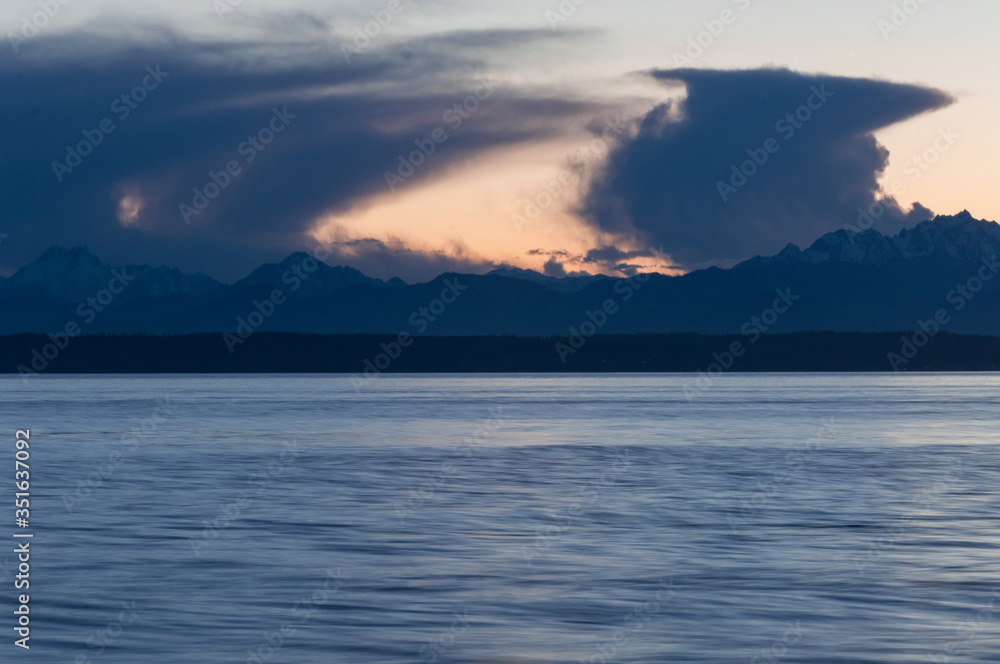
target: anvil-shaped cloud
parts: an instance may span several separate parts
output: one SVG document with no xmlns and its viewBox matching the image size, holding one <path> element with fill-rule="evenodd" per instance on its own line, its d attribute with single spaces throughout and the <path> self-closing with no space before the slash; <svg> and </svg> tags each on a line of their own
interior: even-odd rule
<svg viewBox="0 0 1000 664">
<path fill-rule="evenodd" d="M 643 118 L 636 133 L 619 144 L 593 179 L 579 211 L 595 227 L 661 247 L 678 263 L 690 265 L 774 253 L 790 242 L 809 243 L 822 234 L 858 220 L 858 208 L 868 208 L 880 202 L 888 208 L 880 222 L 882 231 L 925 219 L 930 212 L 918 204 L 908 213 L 881 191 L 877 180 L 887 164 L 888 153 L 875 139 L 873 132 L 924 112 L 950 105 L 952 98 L 939 90 L 875 80 L 804 74 L 782 69 L 734 70 L 727 71 L 684 69 L 650 72 L 656 80 L 686 86 L 686 98 L 681 102 L 660 104 Z"/>
</svg>

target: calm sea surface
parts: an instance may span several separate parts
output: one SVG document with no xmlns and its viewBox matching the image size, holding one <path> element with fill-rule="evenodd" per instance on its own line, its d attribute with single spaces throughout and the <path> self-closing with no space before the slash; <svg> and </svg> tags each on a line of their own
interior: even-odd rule
<svg viewBox="0 0 1000 664">
<path fill-rule="evenodd" d="M 356 386 L 350 377 L 284 376 L 41 377 L 26 384 L 16 377 L 0 378 L 3 466 L 12 481 L 15 429 L 31 429 L 31 652 L 14 647 L 14 531 L 13 481 L 4 482 L 0 534 L 11 544 L 0 551 L 0 661 L 142 663 L 440 663 L 687 662 L 884 663 L 1000 662 L 1000 375 L 732 375 L 698 387 L 692 375 L 614 376 L 387 376 Z"/>
</svg>

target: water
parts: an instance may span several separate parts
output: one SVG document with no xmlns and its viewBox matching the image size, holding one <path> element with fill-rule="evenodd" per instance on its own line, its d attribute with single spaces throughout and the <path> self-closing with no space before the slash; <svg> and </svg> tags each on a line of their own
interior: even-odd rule
<svg viewBox="0 0 1000 664">
<path fill-rule="evenodd" d="M 1000 377 L 992 375 L 742 375 L 717 378 L 689 401 L 695 381 L 689 376 L 385 376 L 356 390 L 349 377 L 276 376 L 44 377 L 25 385 L 17 376 L 0 379 L 4 451 L 12 465 L 14 429 L 32 429 L 31 653 L 11 646 L 15 590 L 3 581 L 3 661 L 169 663 L 464 662 L 478 664 L 554 662 L 997 662 L 1000 649 L 1000 487 Z"/>
</svg>

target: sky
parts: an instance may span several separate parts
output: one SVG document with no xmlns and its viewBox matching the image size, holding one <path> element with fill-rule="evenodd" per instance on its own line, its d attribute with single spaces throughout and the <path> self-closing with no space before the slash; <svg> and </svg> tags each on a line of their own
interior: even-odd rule
<svg viewBox="0 0 1000 664">
<path fill-rule="evenodd" d="M 350 265 L 374 277 L 424 281 L 446 271 L 482 272 L 508 265 L 559 275 L 581 272 L 619 274 L 652 270 L 673 274 L 779 252 L 789 243 L 805 246 L 827 232 L 859 225 L 860 210 L 873 211 L 874 228 L 890 234 L 936 215 L 969 210 L 976 218 L 1000 219 L 1000 200 L 994 195 L 1000 99 L 1000 48 L 994 36 L 1000 5 L 992 1 L 774 0 L 594 0 L 362 1 L 182 0 L 150 6 L 118 0 L 6 0 L 0 7 L 0 117 L 5 137 L 0 157 L 0 274 L 8 276 L 52 245 L 85 246 L 108 263 L 168 265 L 232 282 L 259 265 L 323 243 L 333 256 L 328 263 Z"/>
</svg>

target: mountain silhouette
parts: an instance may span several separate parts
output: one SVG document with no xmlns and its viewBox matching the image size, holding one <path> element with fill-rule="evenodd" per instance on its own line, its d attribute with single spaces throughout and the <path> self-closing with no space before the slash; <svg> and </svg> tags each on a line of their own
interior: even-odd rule
<svg viewBox="0 0 1000 664">
<path fill-rule="evenodd" d="M 941 311 L 947 312 L 946 332 L 1000 336 L 1000 279 L 994 278 L 1000 246 L 1000 225 L 963 214 L 936 218 L 889 237 L 874 230 L 829 232 L 804 250 L 791 244 L 775 256 L 753 258 L 728 269 L 711 268 L 680 276 L 648 275 L 626 279 L 598 276 L 551 277 L 527 270 L 504 268 L 485 275 L 444 274 L 422 285 L 375 279 L 349 267 L 327 265 L 299 252 L 278 263 L 263 265 L 235 284 L 222 284 L 202 274 L 186 275 L 170 267 L 108 266 L 83 248 L 52 248 L 0 284 L 0 333 L 59 333 L 70 321 L 79 323 L 83 333 L 133 333 L 166 334 L 234 331 L 256 311 L 254 330 L 296 333 L 556 336 L 569 334 L 590 322 L 599 334 L 660 334 L 686 332 L 706 334 L 747 334 L 747 327 L 771 334 L 810 331 L 874 332 L 917 329 Z M 782 313 L 761 317 L 777 304 Z M 111 283 L 120 293 L 105 292 Z M 113 283 L 126 278 L 127 286 Z"/>
</svg>

